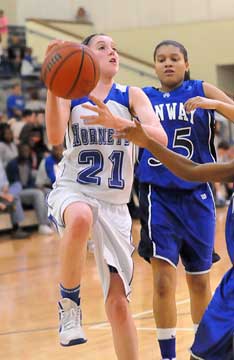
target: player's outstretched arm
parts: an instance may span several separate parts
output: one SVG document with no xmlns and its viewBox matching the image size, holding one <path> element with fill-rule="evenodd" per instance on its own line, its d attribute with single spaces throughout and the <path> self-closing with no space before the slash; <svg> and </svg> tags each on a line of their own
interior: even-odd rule
<svg viewBox="0 0 234 360">
<path fill-rule="evenodd" d="M 158 118 L 154 112 L 150 103 L 147 97 L 140 88 L 130 88 L 130 102 L 132 113 L 138 117 L 141 121 L 145 130 L 146 130 L 148 134 L 164 145 L 168 144 L 167 143 L 167 136 Z M 118 130 L 122 129 L 128 126 L 130 127 L 133 126 L 133 122 L 127 119 L 122 118 L 117 116 L 113 114 L 105 104 L 94 96 L 89 96 L 90 98 L 96 105 L 84 104 L 83 107 L 93 112 L 93 115 L 84 115 L 80 117 L 83 119 L 86 125 L 93 125 L 98 124 L 108 128 L 112 128 Z"/>
<path fill-rule="evenodd" d="M 63 143 L 65 132 L 70 115 L 70 100 L 66 100 L 61 98 L 59 98 L 52 94 L 50 90 L 48 90 L 47 93 L 46 107 L 45 112 L 46 128 L 48 140 L 50 144 L 54 145 L 58 145 Z M 66 43 L 61 40 L 52 40 L 49 44 L 46 50 L 46 56 L 53 48 L 57 46 Z"/>
<path fill-rule="evenodd" d="M 154 111 L 149 99 L 146 95 L 140 88 L 136 87 L 130 87 L 129 92 L 130 102 L 133 114 L 137 116 L 147 134 L 158 142 L 163 145 L 167 145 L 167 141 L 168 141 L 166 132 L 164 130 L 158 117 Z"/>
<path fill-rule="evenodd" d="M 185 104 L 185 108 L 187 112 L 189 112 L 198 108 L 209 109 L 214 110 L 218 112 L 228 119 L 234 122 L 234 101 L 221 90 L 211 84 L 204 82 L 203 84 L 204 92 L 206 97 L 197 96 L 189 99 Z"/>
<path fill-rule="evenodd" d="M 117 132 L 116 137 L 121 138 L 125 138 L 133 142 L 140 147 L 148 149 L 155 157 L 172 171 L 176 175 L 188 181 L 209 182 L 215 181 L 220 182 L 232 182 L 234 179 L 234 161 L 229 162 L 220 164 L 209 163 L 205 164 L 199 164 L 192 161 L 178 154 L 177 154 L 163 146 L 149 136 L 138 121 L 135 121 L 135 127 L 128 127 L 122 130 Z"/>
<path fill-rule="evenodd" d="M 50 144 L 54 145 L 58 145 L 63 143 L 66 129 L 67 125 L 70 115 L 70 100 L 63 99 L 56 96 L 52 94 L 50 90 L 48 90 L 47 95 L 45 114 L 46 128 L 48 140 Z"/>
</svg>

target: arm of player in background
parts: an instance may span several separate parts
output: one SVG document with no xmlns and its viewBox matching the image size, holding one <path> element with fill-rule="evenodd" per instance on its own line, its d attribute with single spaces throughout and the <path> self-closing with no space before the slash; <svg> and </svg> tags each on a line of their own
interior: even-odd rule
<svg viewBox="0 0 234 360">
<path fill-rule="evenodd" d="M 198 96 L 190 99 L 185 103 L 185 108 L 187 112 L 189 112 L 198 108 L 209 109 L 214 110 L 221 114 L 229 120 L 234 122 L 234 101 L 221 90 L 211 84 L 204 82 L 203 85 L 204 92 L 206 97 L 202 97 Z"/>
<path fill-rule="evenodd" d="M 61 98 L 55 96 L 48 89 L 47 96 L 45 114 L 46 129 L 49 143 L 53 145 L 58 145 L 63 143 L 67 124 L 69 120 L 70 114 L 70 107 L 71 101 Z"/>
<path fill-rule="evenodd" d="M 199 164 L 192 161 L 172 151 L 161 145 L 156 141 L 150 137 L 146 133 L 139 122 L 135 120 L 135 127 L 128 127 L 122 130 L 117 132 L 116 137 L 119 138 L 125 138 L 139 146 L 139 147 L 146 148 L 161 162 L 176 175 L 188 181 L 213 182 L 211 181 L 224 182 L 230 182 L 234 181 L 234 161 L 229 162 L 225 163 L 215 163 Z"/>
</svg>

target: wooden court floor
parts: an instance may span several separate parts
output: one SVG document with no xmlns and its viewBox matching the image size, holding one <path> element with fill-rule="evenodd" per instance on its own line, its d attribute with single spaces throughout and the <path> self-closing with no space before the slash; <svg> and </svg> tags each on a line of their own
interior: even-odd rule
<svg viewBox="0 0 234 360">
<path fill-rule="evenodd" d="M 116 360 L 113 348 L 110 328 L 106 322 L 101 289 L 92 253 L 88 254 L 86 270 L 82 286 L 82 303 L 84 328 L 89 341 L 86 344 L 63 349 L 58 343 L 57 328 L 57 307 L 56 302 L 59 295 L 57 286 L 58 278 L 58 235 L 47 237 L 34 233 L 29 240 L 12 240 L 6 235 L 0 237 L 0 360 L 68 360 L 72 359 L 93 360 Z M 140 359 L 155 360 L 160 358 L 158 347 L 155 338 L 155 327 L 152 312 L 152 299 L 151 268 L 135 253 L 135 270 L 131 306 L 139 336 Z M 190 316 L 188 292 L 181 264 L 178 269 L 177 302 L 178 315 L 177 334 L 177 360 L 189 359 L 188 349 L 193 339 L 193 330 Z M 226 213 L 226 208 L 217 211 L 217 226 L 216 249 L 222 257 L 221 261 L 213 266 L 211 275 L 212 289 L 216 287 L 225 271 L 231 266 L 227 255 L 225 243 L 224 228 Z M 134 242 L 137 243 L 139 239 L 139 222 L 134 222 L 133 230 Z"/>
</svg>

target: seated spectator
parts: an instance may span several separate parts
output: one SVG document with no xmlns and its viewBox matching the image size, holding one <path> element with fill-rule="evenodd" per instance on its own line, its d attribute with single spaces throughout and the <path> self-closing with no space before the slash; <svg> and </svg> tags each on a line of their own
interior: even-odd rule
<svg viewBox="0 0 234 360">
<path fill-rule="evenodd" d="M 41 127 L 36 127 L 31 130 L 27 143 L 29 144 L 31 151 L 32 167 L 35 171 L 36 170 L 38 169 L 40 163 L 45 156 L 49 155 L 49 150 L 44 142 L 43 137 L 43 128 Z"/>
<path fill-rule="evenodd" d="M 39 113 L 41 111 L 45 112 L 45 101 L 41 100 L 40 101 L 39 92 L 37 89 L 34 89 L 30 91 L 30 99 L 26 101 L 26 107 L 31 110 L 37 112 L 35 113 Z"/>
<path fill-rule="evenodd" d="M 23 231 L 19 224 L 23 221 L 24 217 L 24 213 L 19 195 L 22 189 L 19 183 L 16 183 L 10 186 L 7 178 L 5 170 L 0 159 L 0 208 L 1 212 L 6 210 L 10 215 L 11 220 L 13 229 L 11 233 L 12 237 L 16 239 L 21 239 L 26 238 L 30 235 L 27 232 Z"/>
<path fill-rule="evenodd" d="M 13 140 L 13 133 L 9 125 L 7 123 L 6 125 L 0 132 L 0 158 L 2 162 L 4 167 L 6 167 L 7 163 L 18 155 L 18 150 L 16 145 Z"/>
<path fill-rule="evenodd" d="M 12 130 L 13 134 L 14 141 L 17 145 L 21 142 L 25 142 L 29 139 L 27 137 L 30 131 L 27 131 L 28 127 L 29 127 L 30 130 L 37 124 L 35 114 L 32 110 L 28 109 L 24 109 L 22 112 L 22 116 L 17 120 L 15 118 L 11 118 L 8 122 Z M 23 134 L 23 141 L 21 141 L 20 136 L 21 132 L 25 125 L 28 125 L 29 123 L 30 125 L 25 128 L 25 137 Z"/>
<path fill-rule="evenodd" d="M 47 216 L 47 208 L 44 193 L 39 189 L 35 188 L 35 180 L 32 173 L 32 169 L 30 157 L 30 148 L 28 144 L 20 144 L 18 147 L 18 157 L 14 159 L 9 162 L 6 169 L 8 178 L 11 185 L 17 182 L 20 182 L 23 188 L 20 194 L 20 197 L 23 205 L 32 206 L 35 210 L 39 226 L 38 230 L 40 234 L 45 235 L 49 235 L 53 234 L 53 230 L 50 228 Z"/>
<path fill-rule="evenodd" d="M 22 96 L 22 91 L 21 86 L 19 83 L 15 83 L 12 87 L 10 95 L 7 98 L 6 104 L 7 112 L 8 119 L 14 118 L 18 119 L 17 120 L 21 118 L 23 110 L 24 110 L 25 106 L 25 100 L 23 94 Z"/>
<path fill-rule="evenodd" d="M 214 187 L 215 201 L 217 207 L 222 207 L 226 205 L 227 201 L 229 201 L 230 197 L 232 196 L 233 190 L 233 183 L 223 183 L 225 184 L 219 183 L 213 183 Z M 229 143 L 227 141 L 223 140 L 222 142 L 221 140 L 217 147 L 217 162 L 227 162 L 231 160 L 233 158 L 230 150 L 231 150 Z"/>
<path fill-rule="evenodd" d="M 32 79 L 34 78 L 38 79 L 40 75 L 39 66 L 35 59 L 32 55 L 32 48 L 28 47 L 26 47 L 25 50 L 24 57 L 21 63 L 21 67 L 20 72 L 21 76 L 26 77 L 28 77 Z"/>
<path fill-rule="evenodd" d="M 11 65 L 12 71 L 12 72 L 16 74 L 20 74 L 21 64 L 24 57 L 25 51 L 25 46 L 18 35 L 13 35 L 11 38 L 11 43 L 8 47 L 8 59 Z"/>
<path fill-rule="evenodd" d="M 27 142 L 29 138 L 29 136 L 33 128 L 34 129 L 37 125 L 35 112 L 30 109 L 24 109 L 22 113 L 21 121 L 23 125 L 20 132 L 19 137 L 19 141 L 22 142 Z"/>
<path fill-rule="evenodd" d="M 46 131 L 45 120 L 45 110 L 41 110 L 43 109 L 36 111 L 36 120 L 37 124 L 41 129 L 43 141 L 47 148 L 51 148 L 51 147 L 48 143 L 48 139 Z"/>
<path fill-rule="evenodd" d="M 39 167 L 36 178 L 36 183 L 37 187 L 42 189 L 45 193 L 47 193 L 51 190 L 52 186 L 55 181 L 56 177 L 57 167 L 58 164 L 62 158 L 63 149 L 63 145 L 52 146 L 51 154 L 42 160 Z"/>
</svg>

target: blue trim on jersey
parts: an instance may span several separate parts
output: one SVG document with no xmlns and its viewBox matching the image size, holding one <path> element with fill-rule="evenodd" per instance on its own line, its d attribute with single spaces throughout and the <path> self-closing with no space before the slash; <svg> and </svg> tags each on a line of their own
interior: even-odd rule
<svg viewBox="0 0 234 360">
<path fill-rule="evenodd" d="M 214 136 L 214 111 L 199 108 L 189 114 L 184 110 L 184 103 L 189 99 L 196 96 L 205 96 L 201 80 L 189 80 L 182 83 L 178 88 L 166 93 L 159 90 L 153 87 L 147 87 L 143 89 L 145 93 L 149 98 L 154 110 L 161 120 L 161 124 L 167 133 L 168 139 L 168 148 L 175 152 L 184 156 L 198 163 L 215 162 L 216 156 L 213 142 Z M 150 183 L 163 188 L 170 188 L 193 189 L 199 186 L 200 182 L 190 182 L 182 180 L 173 174 L 163 165 L 147 150 L 144 150 L 137 170 L 137 175 L 141 183 Z"/>
<path fill-rule="evenodd" d="M 229 256 L 232 263 L 233 265 L 234 263 L 234 198 L 232 197 L 231 203 L 230 203 L 227 214 L 225 231 L 226 237 L 226 243 Z"/>
<path fill-rule="evenodd" d="M 118 103 L 123 105 L 128 108 L 130 108 L 129 103 L 129 86 L 120 85 L 115 83 L 114 83 L 111 88 L 106 98 L 102 101 L 106 104 L 107 102 L 112 100 Z M 75 106 L 84 104 L 85 103 L 89 102 L 94 105 L 96 104 L 87 97 L 83 97 L 78 99 L 73 99 L 71 102 L 71 111 Z"/>
</svg>

